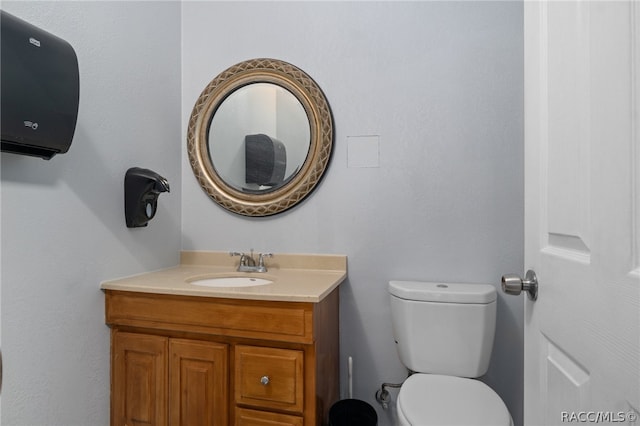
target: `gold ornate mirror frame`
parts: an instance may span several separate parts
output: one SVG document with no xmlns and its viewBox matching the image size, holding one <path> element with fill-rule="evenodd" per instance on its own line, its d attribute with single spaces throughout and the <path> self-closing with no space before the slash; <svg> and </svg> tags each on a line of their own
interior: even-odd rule
<svg viewBox="0 0 640 426">
<path fill-rule="evenodd" d="M 190 163 L 196 178 L 203 189 L 214 201 L 227 210 L 244 216 L 269 216 L 285 211 L 300 202 L 313 191 L 325 172 L 331 155 L 333 142 L 333 119 L 327 100 L 318 85 L 303 71 L 288 63 L 273 59 L 261 58 L 242 62 L 231 67 L 221 73 L 208 84 L 195 103 L 188 125 L 187 144 Z M 210 157 L 208 143 L 209 126 L 216 111 L 224 100 L 235 91 L 249 84 L 266 82 L 275 84 L 288 90 L 301 102 L 309 121 L 310 133 L 310 145 L 306 159 L 297 173 L 285 184 L 272 191 L 257 194 L 239 191 L 225 182 L 215 170 Z"/>
</svg>

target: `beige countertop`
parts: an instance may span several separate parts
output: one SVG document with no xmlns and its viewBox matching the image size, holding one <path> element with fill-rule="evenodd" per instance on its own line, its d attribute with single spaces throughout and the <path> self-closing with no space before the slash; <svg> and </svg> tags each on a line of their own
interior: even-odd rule
<svg viewBox="0 0 640 426">
<path fill-rule="evenodd" d="M 226 252 L 183 251 L 181 255 L 181 264 L 175 267 L 114 280 L 104 281 L 100 289 L 162 294 L 241 299 L 304 302 L 318 303 L 343 282 L 347 275 L 347 257 L 343 255 L 287 254 L 276 254 L 265 261 L 268 271 L 264 273 L 235 272 L 239 259 L 231 256 Z M 248 287 L 205 287 L 189 284 L 190 280 L 221 276 L 229 277 L 234 276 L 263 278 L 273 281 L 272 284 Z"/>
</svg>

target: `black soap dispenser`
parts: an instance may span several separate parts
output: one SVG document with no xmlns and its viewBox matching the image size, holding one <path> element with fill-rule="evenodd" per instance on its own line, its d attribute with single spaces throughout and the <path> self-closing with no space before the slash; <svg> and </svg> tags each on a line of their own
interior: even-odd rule
<svg viewBox="0 0 640 426">
<path fill-rule="evenodd" d="M 131 228 L 147 226 L 149 220 L 153 218 L 156 212 L 157 206 L 157 199 L 160 193 L 170 191 L 169 184 L 167 180 L 152 170 L 136 167 L 128 169 L 125 175 L 124 185 L 125 199 L 125 215 L 127 227 Z"/>
</svg>

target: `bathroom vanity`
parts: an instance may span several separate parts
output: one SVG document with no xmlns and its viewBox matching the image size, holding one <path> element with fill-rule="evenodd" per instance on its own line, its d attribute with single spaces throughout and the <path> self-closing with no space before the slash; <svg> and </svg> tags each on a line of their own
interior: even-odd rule
<svg viewBox="0 0 640 426">
<path fill-rule="evenodd" d="M 338 286 L 346 277 L 346 257 L 326 255 L 276 255 L 268 264 L 268 273 L 251 274 L 235 272 L 234 261 L 227 253 L 199 252 L 182 252 L 180 267 L 102 283 L 106 299 L 106 322 L 111 328 L 111 425 L 231 425 L 244 426 L 277 425 L 306 426 L 327 424 L 328 409 L 339 397 L 339 309 Z M 272 281 L 269 285 L 241 287 L 205 287 L 192 284 L 194 280 L 206 278 L 254 276 Z"/>
</svg>

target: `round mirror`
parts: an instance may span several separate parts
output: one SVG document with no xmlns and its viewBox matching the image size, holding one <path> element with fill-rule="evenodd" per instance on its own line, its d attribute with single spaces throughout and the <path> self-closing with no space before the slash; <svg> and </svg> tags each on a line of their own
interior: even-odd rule
<svg viewBox="0 0 640 426">
<path fill-rule="evenodd" d="M 240 63 L 226 70 L 209 83 L 196 102 L 189 122 L 188 133 L 188 152 L 192 169 L 203 190 L 216 202 L 229 211 L 248 216 L 265 216 L 279 213 L 292 207 L 306 197 L 316 186 L 325 171 L 331 154 L 333 139 L 333 124 L 328 102 L 315 82 L 301 70 L 288 63 L 272 59 L 255 59 Z"/>
</svg>

